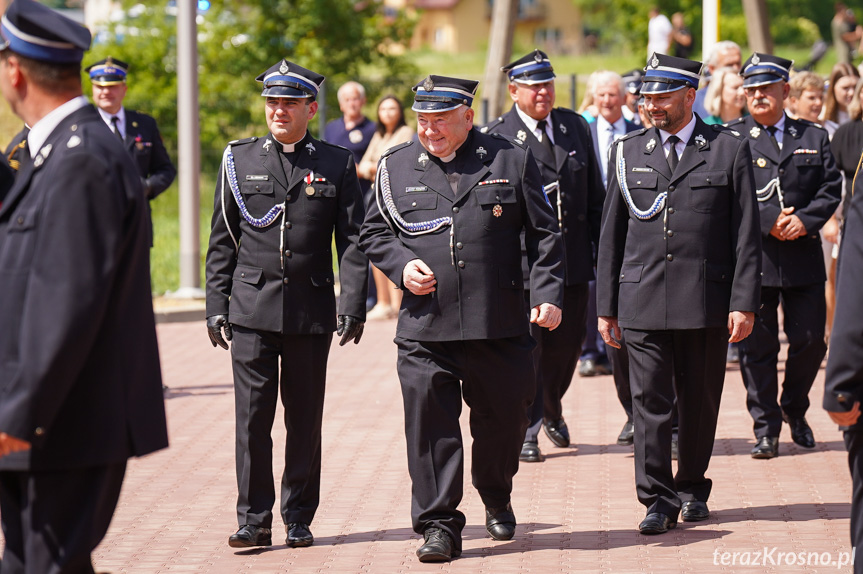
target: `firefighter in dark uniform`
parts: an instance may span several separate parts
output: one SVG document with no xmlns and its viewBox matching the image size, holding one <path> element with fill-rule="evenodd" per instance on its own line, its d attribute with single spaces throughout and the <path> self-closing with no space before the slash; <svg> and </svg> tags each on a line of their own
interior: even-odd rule
<svg viewBox="0 0 863 574">
<path fill-rule="evenodd" d="M 730 125 L 750 141 L 761 226 L 763 267 L 760 310 L 752 335 L 739 345 L 741 374 L 747 390 L 747 407 L 754 421 L 755 446 L 751 452 L 752 458 L 767 459 L 778 456 L 778 441 L 783 420 L 790 425 L 792 441 L 805 448 L 815 448 L 815 441 L 805 415 L 810 403 L 808 395 L 826 352 L 825 333 L 826 310 L 825 295 L 826 277 L 819 230 L 835 211 L 840 200 L 841 176 L 831 152 L 827 132 L 817 125 L 802 119 L 795 120 L 784 114 L 783 103 L 789 92 L 788 79 L 792 61 L 766 54 L 754 53 L 743 66 L 744 90 L 750 115 Z M 781 396 L 777 402 L 779 393 L 777 365 L 780 348 L 777 309 L 781 301 L 783 311 L 783 325 L 789 345 Z"/>
<path fill-rule="evenodd" d="M 860 318 L 863 314 L 863 291 L 860 287 L 863 283 L 863 194 L 860 190 L 863 185 L 863 178 L 859 166 L 852 188 L 853 196 L 844 200 L 851 203 L 846 212 L 837 273 L 837 311 L 830 340 L 831 350 L 827 361 L 823 405 L 832 419 L 844 432 L 844 437 L 853 484 L 850 528 L 852 548 L 860 551 L 863 547 L 863 427 L 860 423 L 860 403 L 863 399 L 863 333 L 860 328 Z M 863 559 L 854 560 L 854 574 L 863 574 Z"/>
<path fill-rule="evenodd" d="M 0 22 L 0 64 L 3 96 L 17 115 L 32 128 L 21 168 L 0 209 L 0 377 L 0 513 L 4 542 L 2 573 L 93 573 L 91 554 L 106 533 L 118 501 L 129 457 L 145 455 L 168 446 L 158 347 L 152 303 L 145 198 L 132 161 L 119 146 L 81 90 L 81 61 L 92 40 L 89 30 L 34 0 L 13 0 Z"/>
<path fill-rule="evenodd" d="M 529 413 L 530 421 L 519 460 L 537 463 L 543 459 L 537 440 L 540 425 L 553 444 L 559 447 L 569 447 L 570 436 L 562 414 L 561 400 L 573 377 L 586 331 L 585 322 L 588 300 L 588 282 L 594 278 L 593 245 L 598 244 L 604 194 L 601 175 L 587 123 L 579 114 L 564 108 L 555 108 L 554 71 L 546 53 L 537 50 L 502 68 L 509 78 L 509 92 L 514 104 L 511 110 L 485 127 L 483 131 L 508 135 L 530 148 L 539 167 L 545 192 L 556 213 L 564 244 L 565 284 L 561 328 L 550 331 L 531 323 L 531 334 L 538 343 L 533 355 L 536 368 L 537 392 Z M 526 286 L 529 271 L 525 254 L 522 267 Z"/>
<path fill-rule="evenodd" d="M 239 530 L 229 538 L 230 547 L 270 546 L 274 502 L 271 431 L 279 394 L 285 409 L 285 422 L 288 432 L 281 489 L 281 515 L 286 526 L 288 547 L 310 546 L 314 540 L 309 528 L 319 503 L 321 464 L 321 430 L 328 355 L 334 330 L 341 337 L 340 344 L 360 340 L 364 324 L 368 261 L 358 249 L 358 235 L 363 216 L 362 199 L 351 152 L 315 139 L 306 131 L 317 110 L 316 96 L 324 77 L 283 59 L 256 78 L 262 84 L 269 135 L 230 142 L 225 151 L 216 188 L 212 229 L 207 259 L 207 327 L 212 343 L 227 349 L 231 339 L 236 409 L 236 466 L 239 493 L 237 507 Z M 334 234 L 342 283 L 337 318 L 331 243 Z"/>
<path fill-rule="evenodd" d="M 532 348 L 521 265 L 521 236 L 523 231 L 530 272 L 530 320 L 550 330 L 560 324 L 563 272 L 562 245 L 554 212 L 544 198 L 540 173 L 530 150 L 503 136 L 474 131 L 472 103 L 478 82 L 432 75 L 413 88 L 416 94 L 412 109 L 418 113 L 418 140 L 390 149 L 380 160 L 375 187 L 377 200 L 369 205 L 360 244 L 373 263 L 405 290 L 397 326 L 398 370 L 404 400 L 408 465 L 413 484 L 412 517 L 414 531 L 424 534 L 424 543 L 416 554 L 422 562 L 447 561 L 461 553 L 465 516 L 457 508 L 463 493 L 463 451 L 459 419 L 462 397 L 471 409 L 470 428 L 473 439 L 473 482 L 486 508 L 486 529 L 495 540 L 508 540 L 515 534 L 516 520 L 509 500 L 527 423 L 527 408 L 535 394 Z"/>
<path fill-rule="evenodd" d="M 93 100 L 105 122 L 123 143 L 128 152 L 134 159 L 148 199 L 151 201 L 168 188 L 176 177 L 176 170 L 163 143 L 162 138 L 154 118 L 141 112 L 126 109 L 123 104 L 127 89 L 127 79 L 129 64 L 109 57 L 93 64 L 85 69 L 91 81 Z"/>
<path fill-rule="evenodd" d="M 629 356 L 635 432 L 634 437 L 636 485 L 639 502 L 647 507 L 647 515 L 638 528 L 645 534 L 660 534 L 675 526 L 680 512 L 684 521 L 700 521 L 709 518 L 707 503 L 712 484 L 705 476 L 711 456 L 724 377 L 727 342 L 745 338 L 751 330 L 758 305 L 760 264 L 760 239 L 749 146 L 743 137 L 723 126 L 708 126 L 691 112 L 702 63 L 655 53 L 648 61 L 642 89 L 653 126 L 620 138 L 613 148 L 598 259 L 598 298 L 599 328 L 607 344 L 617 347 L 621 328 Z M 673 476 L 671 460 L 672 421 L 675 395 L 679 414 L 679 449 L 677 474 Z"/>
</svg>

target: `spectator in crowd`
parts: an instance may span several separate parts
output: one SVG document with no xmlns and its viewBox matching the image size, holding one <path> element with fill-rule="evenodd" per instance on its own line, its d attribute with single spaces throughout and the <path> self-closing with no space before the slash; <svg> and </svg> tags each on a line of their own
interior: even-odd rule
<svg viewBox="0 0 863 574">
<path fill-rule="evenodd" d="M 377 125 L 375 133 L 358 167 L 359 177 L 374 181 L 378 162 L 383 152 L 394 146 L 409 141 L 416 134 L 416 130 L 406 125 L 403 106 L 399 99 L 393 95 L 387 95 L 379 101 L 377 112 Z M 372 265 L 372 270 L 377 296 L 377 304 L 367 313 L 367 320 L 385 319 L 394 318 L 398 313 L 401 302 L 401 293 L 400 288 L 390 281 L 384 273 Z"/>
<path fill-rule="evenodd" d="M 829 76 L 826 98 L 824 108 L 820 118 L 823 126 L 828 132 L 831 138 L 839 125 L 849 120 L 848 106 L 852 100 L 855 86 L 860 77 L 858 70 L 852 65 L 840 62 L 834 65 Z"/>
<path fill-rule="evenodd" d="M 670 49 L 673 27 L 668 18 L 662 14 L 657 6 L 653 6 L 649 12 L 647 55 L 656 53 L 663 54 L 668 54 Z"/>
<path fill-rule="evenodd" d="M 376 130 L 376 124 L 363 115 L 362 109 L 366 102 L 366 93 L 363 85 L 355 81 L 348 81 L 339 88 L 337 94 L 340 109 L 343 115 L 327 123 L 324 132 L 323 140 L 346 148 L 352 152 L 355 164 L 359 164 Z M 368 193 L 371 186 L 371 181 L 360 176 L 360 186 L 364 196 Z"/>
<path fill-rule="evenodd" d="M 644 125 L 638 111 L 638 102 L 640 95 L 641 79 L 643 74 L 642 69 L 638 68 L 625 73 L 623 78 L 625 89 L 625 104 L 622 109 L 623 117 L 628 121 L 639 127 Z"/>
<path fill-rule="evenodd" d="M 851 64 L 855 54 L 854 51 L 863 36 L 863 29 L 856 22 L 856 18 L 853 11 L 847 7 L 844 3 L 835 3 L 834 8 L 835 13 L 831 23 L 831 33 L 838 63 Z"/>
<path fill-rule="evenodd" d="M 672 15 L 671 21 L 672 23 L 672 55 L 682 58 L 688 58 L 693 50 L 693 38 L 691 32 L 685 25 L 683 13 L 677 12 Z"/>
<path fill-rule="evenodd" d="M 789 82 L 789 94 L 785 104 L 786 110 L 790 116 L 796 119 L 803 119 L 817 124 L 823 108 L 824 94 L 824 82 L 821 76 L 811 71 L 803 71 L 794 75 Z"/>
<path fill-rule="evenodd" d="M 704 118 L 704 122 L 708 124 L 724 124 L 737 119 L 743 116 L 746 108 L 746 102 L 742 87 L 743 80 L 738 73 L 738 69 L 731 67 L 724 67 L 715 71 L 708 87 L 705 102 L 705 109 L 710 115 Z"/>
<path fill-rule="evenodd" d="M 599 113 L 594 103 L 594 80 L 597 72 L 593 72 L 588 77 L 585 88 L 585 93 L 581 103 L 577 111 L 579 113 L 590 123 L 595 121 Z"/>
<path fill-rule="evenodd" d="M 742 59 L 741 51 L 739 45 L 732 41 L 721 41 L 714 44 L 705 62 L 706 72 L 702 79 L 701 86 L 696 93 L 696 99 L 693 105 L 693 112 L 697 113 L 699 117 L 704 118 L 710 115 L 706 110 L 704 106 L 704 101 L 706 97 L 706 93 L 713 73 L 720 68 L 729 67 L 739 70 L 741 65 Z"/>
</svg>

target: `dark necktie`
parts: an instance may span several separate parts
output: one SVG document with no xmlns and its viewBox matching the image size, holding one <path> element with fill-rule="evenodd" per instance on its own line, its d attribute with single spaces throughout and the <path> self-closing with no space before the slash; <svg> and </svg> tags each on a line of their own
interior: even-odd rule
<svg viewBox="0 0 863 574">
<path fill-rule="evenodd" d="M 677 167 L 679 163 L 679 159 L 678 154 L 676 148 L 676 144 L 681 141 L 680 138 L 675 135 L 670 135 L 666 141 L 670 144 L 670 150 L 667 158 L 668 164 L 673 174 Z"/>
<path fill-rule="evenodd" d="M 112 116 L 111 119 L 112 128 L 113 132 L 117 135 L 118 138 L 123 139 L 119 129 L 119 118 L 116 116 Z"/>
<path fill-rule="evenodd" d="M 546 131 L 547 121 L 545 120 L 540 120 L 537 124 L 537 128 L 542 135 L 541 143 L 546 149 L 553 158 L 554 156 L 552 143 Z"/>
<path fill-rule="evenodd" d="M 770 126 L 765 128 L 768 132 L 772 143 L 777 152 L 782 152 L 775 134 L 778 131 L 776 125 Z"/>
</svg>

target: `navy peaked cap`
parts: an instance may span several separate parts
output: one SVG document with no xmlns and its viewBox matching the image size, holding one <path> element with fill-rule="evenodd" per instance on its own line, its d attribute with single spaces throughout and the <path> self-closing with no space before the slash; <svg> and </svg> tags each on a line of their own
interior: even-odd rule
<svg viewBox="0 0 863 574">
<path fill-rule="evenodd" d="M 670 92 L 689 87 L 697 89 L 699 84 L 701 71 L 703 66 L 701 62 L 691 60 L 658 53 L 654 53 L 648 61 L 644 71 L 640 93 L 645 94 L 657 94 Z"/>
<path fill-rule="evenodd" d="M 513 82 L 528 84 L 532 84 L 543 83 L 555 79 L 553 68 L 547 55 L 540 50 L 536 49 L 534 51 L 513 62 L 501 68 L 501 71 L 507 73 L 509 80 Z"/>
<path fill-rule="evenodd" d="M 434 75 L 430 75 L 411 89 L 415 92 L 414 101 L 411 110 L 419 112 L 443 112 L 452 110 L 462 105 L 471 107 L 479 82 L 477 81 Z"/>
<path fill-rule="evenodd" d="M 267 97 L 294 98 L 316 98 L 321 85 L 324 81 L 325 77 L 284 59 L 282 59 L 256 78 L 256 81 L 263 83 L 263 90 L 261 95 Z"/>
<path fill-rule="evenodd" d="M 90 32 L 86 27 L 39 3 L 32 0 L 13 0 L 0 20 L 0 35 L 2 39 L 0 50 L 8 49 L 16 54 L 39 61 L 62 64 L 82 62 L 84 52 L 89 49 L 92 37 Z"/>
</svg>

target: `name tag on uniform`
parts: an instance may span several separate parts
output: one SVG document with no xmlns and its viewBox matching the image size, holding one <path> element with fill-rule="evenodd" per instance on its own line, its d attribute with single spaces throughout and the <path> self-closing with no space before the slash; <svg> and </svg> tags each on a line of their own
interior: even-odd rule
<svg viewBox="0 0 863 574">
<path fill-rule="evenodd" d="M 406 193 L 419 192 L 425 192 L 429 189 L 425 186 L 412 186 L 410 187 L 406 187 L 405 191 Z"/>
<path fill-rule="evenodd" d="M 246 181 L 267 181 L 269 177 L 267 176 L 269 175 L 246 175 Z"/>
<path fill-rule="evenodd" d="M 654 171 L 653 168 L 645 167 L 633 167 L 631 172 L 645 172 L 649 173 Z"/>
</svg>

